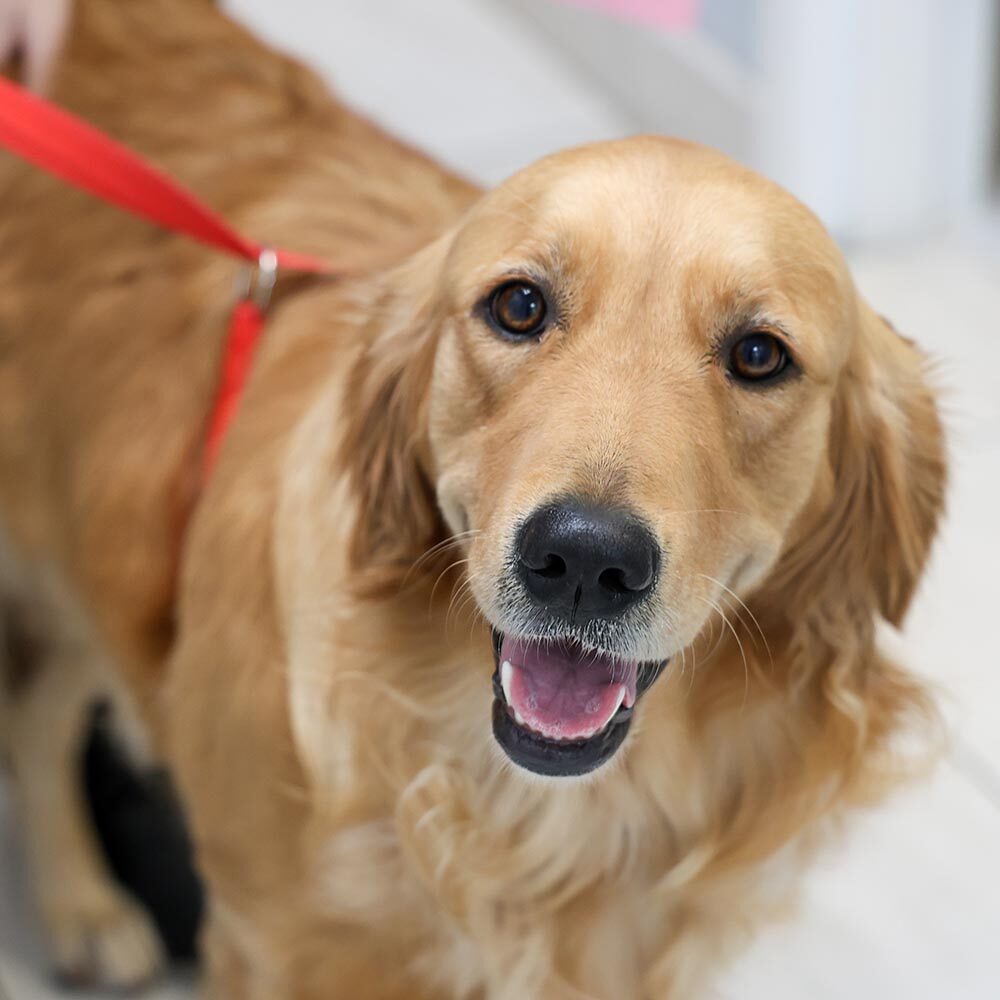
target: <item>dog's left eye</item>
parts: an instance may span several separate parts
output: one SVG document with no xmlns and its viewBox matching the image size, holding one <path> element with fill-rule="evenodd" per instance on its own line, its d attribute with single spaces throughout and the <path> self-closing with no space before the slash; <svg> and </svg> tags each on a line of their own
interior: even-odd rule
<svg viewBox="0 0 1000 1000">
<path fill-rule="evenodd" d="M 763 382 L 775 378 L 785 370 L 790 362 L 788 351 L 777 337 L 764 331 L 757 331 L 740 338 L 732 346 L 728 359 L 728 368 L 733 377 L 742 382 Z"/>
<path fill-rule="evenodd" d="M 518 280 L 505 283 L 496 289 L 491 295 L 488 302 L 488 314 L 494 326 L 508 336 L 520 339 L 537 336 L 545 329 L 548 312 L 548 307 L 543 291 L 530 282 Z"/>
</svg>

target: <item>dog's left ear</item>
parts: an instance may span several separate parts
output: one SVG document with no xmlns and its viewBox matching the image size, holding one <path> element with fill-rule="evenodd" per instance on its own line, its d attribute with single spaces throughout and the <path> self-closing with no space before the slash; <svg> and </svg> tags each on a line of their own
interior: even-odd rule
<svg viewBox="0 0 1000 1000">
<path fill-rule="evenodd" d="M 796 613 L 829 621 L 844 613 L 855 620 L 869 621 L 875 613 L 898 626 L 906 612 L 927 559 L 943 507 L 946 473 L 944 437 L 933 392 L 926 376 L 927 361 L 914 343 L 901 335 L 860 299 L 857 314 L 858 329 L 850 359 L 835 391 L 829 436 L 828 469 L 822 499 L 814 505 L 779 573 L 787 602 L 796 607 Z"/>
<path fill-rule="evenodd" d="M 841 456 L 841 467 L 867 463 L 865 473 L 855 473 L 856 483 L 867 492 L 858 514 L 871 520 L 867 526 L 857 526 L 865 535 L 861 543 L 867 547 L 870 580 L 881 616 L 896 626 L 901 623 L 923 571 L 943 511 L 946 482 L 946 460 L 944 435 L 934 393 L 927 378 L 927 360 L 915 343 L 902 335 L 859 299 L 859 319 L 862 334 L 857 369 L 843 393 L 841 404 L 856 411 L 846 418 L 861 440 L 842 442 L 857 452 Z"/>
<path fill-rule="evenodd" d="M 345 432 L 340 455 L 356 493 L 357 513 L 350 553 L 357 580 L 366 588 L 377 590 L 398 581 L 422 554 L 444 535 L 442 520 L 428 474 L 427 406 L 437 338 L 436 291 L 449 241 L 442 237 L 381 278 L 366 311 L 370 314 L 363 331 L 365 344 L 352 369 L 344 402 Z"/>
</svg>

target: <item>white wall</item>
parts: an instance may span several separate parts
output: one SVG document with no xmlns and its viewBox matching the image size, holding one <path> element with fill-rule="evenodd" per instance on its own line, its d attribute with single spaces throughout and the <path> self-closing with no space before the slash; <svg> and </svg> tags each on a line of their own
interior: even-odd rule
<svg viewBox="0 0 1000 1000">
<path fill-rule="evenodd" d="M 690 35 L 671 35 L 543 0 L 496 0 L 545 32 L 550 43 L 571 55 L 584 73 L 599 81 L 629 111 L 641 128 L 677 134 L 714 145 L 773 177 L 808 203 L 837 235 L 846 241 L 916 234 L 961 222 L 988 197 L 992 139 L 996 120 L 997 4 L 992 0 L 705 0 L 706 29 Z"/>
<path fill-rule="evenodd" d="M 989 0 L 840 0 L 836 3 L 803 3 L 799 0 L 762 0 L 758 40 L 763 77 L 753 163 L 807 201 L 841 236 L 855 239 L 907 234 L 958 223 L 988 197 L 994 98 L 993 75 L 996 56 L 996 5 Z"/>
</svg>

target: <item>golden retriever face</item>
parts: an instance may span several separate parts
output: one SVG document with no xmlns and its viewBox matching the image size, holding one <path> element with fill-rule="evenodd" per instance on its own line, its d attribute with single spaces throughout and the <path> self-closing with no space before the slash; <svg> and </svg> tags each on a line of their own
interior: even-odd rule
<svg viewBox="0 0 1000 1000">
<path fill-rule="evenodd" d="M 511 759 L 530 770 L 551 775 L 583 774 L 606 762 L 623 742 L 636 702 L 668 660 L 692 644 L 728 593 L 745 597 L 766 581 L 812 508 L 827 502 L 838 470 L 831 470 L 829 445 L 838 389 L 870 315 L 857 299 L 841 256 L 817 220 L 789 195 L 715 153 L 666 140 L 640 139 L 565 153 L 526 170 L 486 197 L 424 263 L 431 269 L 422 313 L 428 372 L 419 419 L 426 420 L 425 473 L 451 534 L 464 534 L 469 582 L 481 611 L 493 628 L 496 657 L 494 734 Z"/>
</svg>

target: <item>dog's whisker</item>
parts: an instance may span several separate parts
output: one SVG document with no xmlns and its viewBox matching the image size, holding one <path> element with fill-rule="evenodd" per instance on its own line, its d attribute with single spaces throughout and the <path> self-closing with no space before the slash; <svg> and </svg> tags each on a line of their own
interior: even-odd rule
<svg viewBox="0 0 1000 1000">
<path fill-rule="evenodd" d="M 445 577 L 450 571 L 468 563 L 468 558 L 466 557 L 454 561 L 444 568 L 438 575 L 430 591 L 428 599 L 428 611 L 432 607 L 438 588 Z M 459 589 L 464 586 L 465 580 L 460 582 Z"/>
<path fill-rule="evenodd" d="M 470 619 L 470 630 L 474 629 L 478 618 L 482 617 L 477 604 L 474 593 L 473 593 L 470 587 L 464 591 L 461 598 L 450 613 L 448 617 L 455 622 L 460 621 L 461 617 L 471 608 L 472 612 Z M 446 621 L 446 629 L 450 629 L 452 625 L 451 621 Z"/>
<path fill-rule="evenodd" d="M 706 646 L 709 642 L 712 644 L 703 660 L 703 663 L 710 662 L 723 638 L 725 634 L 724 630 L 720 628 L 717 635 L 716 630 L 716 618 L 713 616 L 708 619 L 709 631 L 709 635 L 706 641 Z M 694 640 L 696 644 L 702 637 L 703 633 Z"/>
<path fill-rule="evenodd" d="M 767 638 L 757 618 L 747 604 L 732 590 L 720 581 L 710 576 L 703 574 L 698 574 L 719 587 L 728 594 L 744 609 L 751 619 L 764 645 L 772 670 L 774 665 L 771 649 Z"/>
<path fill-rule="evenodd" d="M 490 629 L 490 624 L 476 602 L 475 601 L 472 614 L 470 617 L 469 626 L 468 641 L 472 641 L 477 628 L 484 626 Z"/>
<path fill-rule="evenodd" d="M 693 645 L 691 648 L 692 659 L 687 689 L 685 693 L 685 698 L 690 698 L 694 685 L 697 666 L 697 656 Z M 682 677 L 687 665 L 687 647 L 681 650 L 682 662 Z"/>
<path fill-rule="evenodd" d="M 475 614 L 472 621 L 474 626 L 476 615 L 481 615 L 470 582 L 467 578 L 462 580 L 459 586 L 453 594 L 445 618 L 445 632 L 450 631 L 453 620 L 457 620 L 470 604 L 475 606 Z"/>
<path fill-rule="evenodd" d="M 749 666 L 744 648 L 736 630 L 722 608 L 714 602 L 705 598 L 701 597 L 699 599 L 713 608 L 720 616 L 725 626 L 727 626 L 732 634 L 740 652 L 745 674 L 744 707 L 749 694 Z"/>
<path fill-rule="evenodd" d="M 445 615 L 444 626 L 446 634 L 450 631 L 453 616 L 456 606 L 464 597 L 467 592 L 467 584 L 464 578 L 452 592 Z"/>
<path fill-rule="evenodd" d="M 402 585 L 403 587 L 419 569 L 436 555 L 440 554 L 450 548 L 459 546 L 465 541 L 482 533 L 481 529 L 470 529 L 450 536 L 430 547 L 414 561 L 403 578 Z"/>
<path fill-rule="evenodd" d="M 691 665 L 687 691 L 687 696 L 689 699 L 694 687 L 695 679 L 697 668 L 697 657 L 696 652 L 692 647 L 692 661 Z"/>
</svg>

